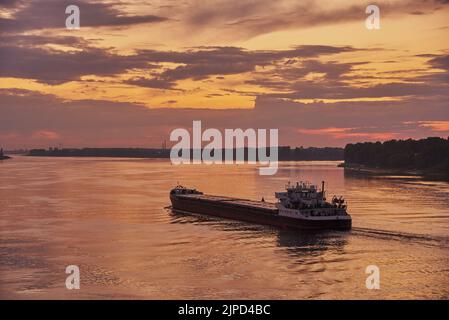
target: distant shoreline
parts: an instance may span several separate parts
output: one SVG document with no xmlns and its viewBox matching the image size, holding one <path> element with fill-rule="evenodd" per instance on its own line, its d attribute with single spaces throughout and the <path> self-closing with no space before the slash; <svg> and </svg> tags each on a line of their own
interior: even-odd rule
<svg viewBox="0 0 449 320">
<path fill-rule="evenodd" d="M 26 153 L 25 156 L 46 157 L 106 157 L 129 158 L 145 158 L 170 159 L 171 149 L 156 149 L 134 148 L 95 148 L 69 149 L 49 148 L 51 149 L 33 149 Z M 278 152 L 278 161 L 343 161 L 343 148 L 301 148 L 279 147 Z M 248 148 L 243 148 L 244 160 L 248 160 Z M 233 149 L 234 157 L 239 149 Z M 190 148 L 190 158 L 194 151 Z M 226 151 L 222 148 L 223 156 Z"/>
</svg>

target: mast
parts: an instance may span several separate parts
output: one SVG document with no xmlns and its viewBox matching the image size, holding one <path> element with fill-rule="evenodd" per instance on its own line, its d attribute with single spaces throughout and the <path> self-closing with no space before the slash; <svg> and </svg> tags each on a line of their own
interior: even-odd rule
<svg viewBox="0 0 449 320">
<path fill-rule="evenodd" d="M 325 183 L 326 182 L 322 181 L 322 190 L 321 188 L 322 194 L 322 198 L 324 201 L 325 195 Z"/>
</svg>

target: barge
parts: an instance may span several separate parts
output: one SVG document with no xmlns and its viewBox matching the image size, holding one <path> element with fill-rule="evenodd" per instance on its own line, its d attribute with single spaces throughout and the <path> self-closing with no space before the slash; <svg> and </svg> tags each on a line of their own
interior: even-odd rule
<svg viewBox="0 0 449 320">
<path fill-rule="evenodd" d="M 317 230 L 321 229 L 350 230 L 352 225 L 352 219 L 347 210 L 347 204 L 343 198 L 334 196 L 331 202 L 327 202 L 325 197 L 324 182 L 320 191 L 315 185 L 306 182 L 299 182 L 292 185 L 288 184 L 285 191 L 274 193 L 279 202 L 275 203 L 264 202 L 264 199 L 257 201 L 224 196 L 208 195 L 195 189 L 186 188 L 178 185 L 169 192 L 173 210 L 191 213 L 201 214 L 254 223 L 268 225 L 286 229 L 302 229 Z"/>
</svg>

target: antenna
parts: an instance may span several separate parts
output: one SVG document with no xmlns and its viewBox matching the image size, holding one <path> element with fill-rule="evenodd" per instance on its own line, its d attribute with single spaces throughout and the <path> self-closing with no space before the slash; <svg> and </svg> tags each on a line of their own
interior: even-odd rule
<svg viewBox="0 0 449 320">
<path fill-rule="evenodd" d="M 325 194 L 325 182 L 323 179 L 322 184 L 322 191 L 321 189 L 322 193 L 322 197 L 324 200 Z"/>
</svg>

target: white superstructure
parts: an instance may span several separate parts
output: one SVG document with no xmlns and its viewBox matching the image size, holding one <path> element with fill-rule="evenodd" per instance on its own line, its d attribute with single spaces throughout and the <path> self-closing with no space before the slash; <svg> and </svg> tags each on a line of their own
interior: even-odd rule
<svg viewBox="0 0 449 320">
<path fill-rule="evenodd" d="M 328 220 L 351 219 L 350 215 L 347 212 L 347 204 L 343 198 L 334 196 L 331 203 L 327 202 L 325 197 L 324 182 L 323 180 L 321 190 L 318 190 L 316 186 L 308 182 L 301 181 L 293 185 L 289 183 L 286 187 L 286 192 L 276 192 L 275 197 L 280 200 L 276 205 L 279 211 L 279 215 L 294 218 L 312 220 Z"/>
</svg>

